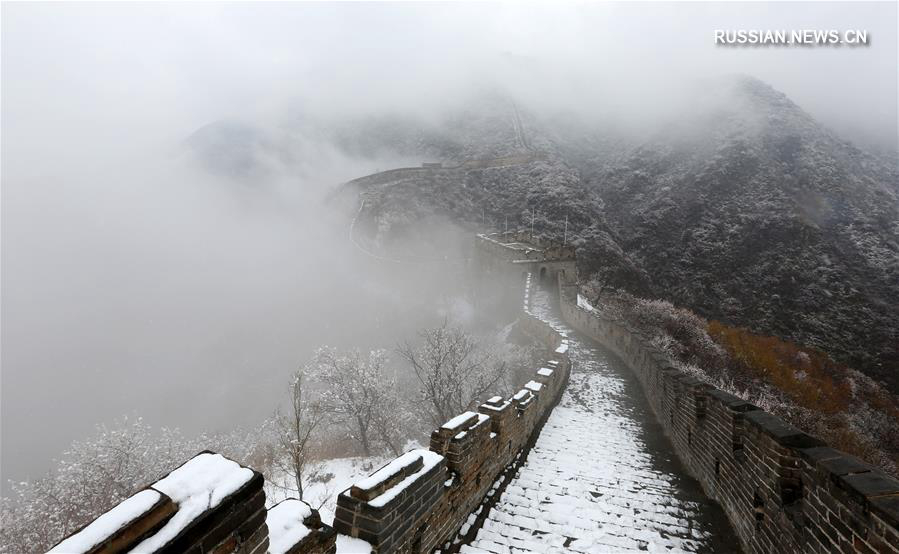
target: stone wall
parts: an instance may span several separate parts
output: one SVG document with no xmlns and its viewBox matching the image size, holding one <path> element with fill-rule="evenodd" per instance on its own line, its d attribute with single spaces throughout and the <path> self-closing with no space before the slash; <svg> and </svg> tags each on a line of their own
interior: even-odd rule
<svg viewBox="0 0 899 554">
<path fill-rule="evenodd" d="M 549 241 L 530 241 L 530 233 L 525 231 L 478 235 L 475 244 L 475 260 L 479 267 L 482 279 L 492 279 L 501 282 L 510 275 L 516 277 L 530 273 L 546 285 L 557 280 L 567 281 L 576 280 L 577 271 L 575 251 L 574 247 L 563 245 Z"/>
<path fill-rule="evenodd" d="M 656 415 L 684 466 L 701 484 L 708 496 L 722 504 L 746 552 L 873 552 L 897 554 L 899 546 L 899 480 L 851 456 L 835 450 L 746 401 L 719 390 L 670 366 L 667 356 L 651 345 L 649 338 L 617 319 L 607 317 L 578 302 L 578 281 L 576 272 L 558 273 L 558 290 L 563 318 L 572 327 L 611 349 L 634 371 Z M 478 250 L 506 261 L 515 260 L 521 247 L 503 243 L 527 242 L 527 236 L 479 236 Z"/>
<path fill-rule="evenodd" d="M 344 185 L 364 189 L 370 186 L 384 184 L 402 179 L 428 176 L 436 172 L 444 172 L 449 170 L 470 169 L 483 169 L 526 164 L 544 159 L 543 155 L 530 153 L 494 158 L 469 160 L 453 165 L 445 165 L 439 162 L 425 162 L 419 167 L 410 167 L 396 168 L 364 176 L 349 181 Z"/>
<path fill-rule="evenodd" d="M 334 527 L 340 533 L 367 541 L 376 553 L 454 551 L 453 540 L 474 511 L 493 495 L 507 468 L 524 456 L 566 386 L 570 370 L 566 339 L 527 311 L 528 297 L 526 288 L 524 309 L 520 320 L 523 328 L 545 343 L 552 352 L 551 359 L 534 373 L 534 378 L 509 399 L 495 396 L 473 411 L 460 414 L 431 433 L 430 448 L 410 451 L 339 495 Z"/>
<path fill-rule="evenodd" d="M 62 554 L 110 554 L 128 551 L 170 553 L 262 554 L 268 552 L 315 554 L 335 552 L 336 533 L 330 527 L 321 523 L 317 512 L 301 501 L 293 499 L 266 510 L 262 475 L 218 454 L 203 452 L 192 458 L 163 478 L 125 500 L 84 527 L 62 540 L 50 551 Z"/>
<path fill-rule="evenodd" d="M 578 306 L 575 287 L 560 287 L 562 313 L 569 325 L 613 350 L 636 374 L 651 405 L 685 467 L 698 480 L 709 497 L 719 502 L 726 512 L 746 552 L 828 552 L 899 553 L 899 481 L 862 461 L 824 445 L 821 441 L 794 428 L 778 418 L 741 399 L 717 389 L 670 366 L 666 356 L 651 345 L 649 339 L 619 320 L 599 316 L 597 311 Z"/>
</svg>

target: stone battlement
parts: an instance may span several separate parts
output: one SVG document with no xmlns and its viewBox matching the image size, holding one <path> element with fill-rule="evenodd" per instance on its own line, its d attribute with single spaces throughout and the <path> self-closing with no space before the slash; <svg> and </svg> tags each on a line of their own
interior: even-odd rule
<svg viewBox="0 0 899 554">
<path fill-rule="evenodd" d="M 59 543 L 50 551 L 62 554 L 109 554 L 129 551 L 170 553 L 205 552 L 253 554 L 269 552 L 314 553 L 334 552 L 336 535 L 330 527 L 321 523 L 317 512 L 299 500 L 285 501 L 266 511 L 262 475 L 220 455 L 210 452 L 202 452 L 145 489 L 130 497 Z"/>
<path fill-rule="evenodd" d="M 731 522 L 745 552 L 862 552 L 899 553 L 899 480 L 851 456 L 831 448 L 754 405 L 671 367 L 666 355 L 651 345 L 650 339 L 621 321 L 603 316 L 597 311 L 582 307 L 570 292 L 561 294 L 562 316 L 572 327 L 610 348 L 635 372 L 656 415 L 684 466 L 700 483 L 708 496 L 721 504 Z"/>
<path fill-rule="evenodd" d="M 569 326 L 602 344 L 619 356 L 635 373 L 656 416 L 690 474 L 698 480 L 708 496 L 721 504 L 746 552 L 822 552 L 899 553 L 899 480 L 872 466 L 832 448 L 752 404 L 716 388 L 671 366 L 667 356 L 651 344 L 651 340 L 621 320 L 605 316 L 578 297 L 576 272 L 559 272 L 557 282 L 562 315 Z M 524 249 L 538 250 L 541 246 L 527 243 L 526 234 L 479 235 L 476 247 L 506 262 L 501 269 L 513 275 L 518 271 L 512 263 Z"/>
<path fill-rule="evenodd" d="M 340 533 L 367 541 L 375 553 L 454 551 L 455 545 L 453 541 L 473 512 L 487 500 L 509 466 L 523 458 L 567 384 L 570 367 L 565 338 L 527 311 L 527 289 L 524 309 L 520 322 L 525 331 L 544 342 L 552 354 L 547 366 L 537 369 L 531 382 L 510 398 L 492 397 L 479 408 L 456 416 L 431 433 L 430 450 L 413 450 L 396 459 L 339 495 L 334 527 Z M 377 491 L 376 496 L 356 493 L 360 489 Z"/>
</svg>

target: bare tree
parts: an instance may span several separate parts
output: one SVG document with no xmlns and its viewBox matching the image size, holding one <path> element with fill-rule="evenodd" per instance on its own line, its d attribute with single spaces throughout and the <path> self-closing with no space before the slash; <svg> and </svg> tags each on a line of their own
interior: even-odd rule
<svg viewBox="0 0 899 554">
<path fill-rule="evenodd" d="M 395 456 L 400 454 L 398 446 L 401 434 L 403 407 L 397 395 L 396 379 L 386 374 L 387 355 L 385 350 L 373 350 L 366 357 L 356 349 L 342 356 L 333 348 L 323 347 L 316 351 L 308 368 L 327 388 L 322 393 L 322 404 L 325 411 L 334 416 L 346 425 L 351 437 L 358 442 L 366 456 L 371 456 L 375 444 L 384 444 Z"/>
<path fill-rule="evenodd" d="M 460 413 L 473 407 L 505 377 L 505 363 L 496 359 L 490 352 L 480 347 L 477 340 L 458 326 L 450 326 L 445 320 L 441 327 L 425 330 L 419 333 L 423 343 L 418 349 L 408 343 L 401 344 L 397 351 L 411 365 L 420 384 L 420 402 L 431 418 L 433 425 L 438 426 Z"/>
<path fill-rule="evenodd" d="M 73 443 L 53 470 L 42 477 L 26 482 L 12 483 L 10 494 L 0 499 L 0 552 L 44 552 L 59 540 L 146 485 L 156 480 L 205 446 L 201 441 L 187 439 L 176 429 L 153 429 L 141 419 L 122 418 L 110 426 L 99 426 L 94 436 Z"/>
<path fill-rule="evenodd" d="M 279 447 L 281 456 L 275 458 L 273 465 L 285 473 L 292 482 L 290 489 L 296 492 L 299 498 L 303 500 L 304 483 L 309 477 L 309 471 L 312 460 L 312 443 L 316 431 L 324 421 L 325 413 L 320 404 L 310 399 L 310 394 L 305 385 L 303 371 L 296 373 L 290 386 L 291 405 L 287 414 L 277 414 L 279 433 Z"/>
</svg>

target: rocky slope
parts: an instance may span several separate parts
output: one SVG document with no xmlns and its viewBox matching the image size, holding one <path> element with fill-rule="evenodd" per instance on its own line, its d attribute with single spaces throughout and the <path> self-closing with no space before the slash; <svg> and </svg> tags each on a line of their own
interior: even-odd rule
<svg viewBox="0 0 899 554">
<path fill-rule="evenodd" d="M 526 113 L 521 117 L 528 144 L 517 143 L 514 109 L 506 105 L 506 116 L 477 118 L 456 138 L 466 156 L 482 158 L 512 149 L 539 154 L 539 159 L 509 167 L 431 171 L 363 188 L 368 199 L 367 216 L 379 222 L 371 228 L 384 243 L 434 216 L 445 216 L 471 229 L 496 227 L 529 227 L 533 209 L 535 232 L 561 239 L 566 215 L 570 240 L 579 247 L 582 274 L 638 294 L 665 298 L 707 317 L 815 347 L 899 390 L 899 207 L 896 168 L 836 137 L 778 91 L 751 77 L 731 77 L 709 82 L 662 128 L 642 141 L 576 120 L 545 119 Z"/>
<path fill-rule="evenodd" d="M 743 77 L 722 83 L 718 101 L 708 101 L 709 108 L 668 129 L 616 159 L 582 164 L 586 186 L 601 196 L 612 228 L 616 230 L 622 247 L 652 278 L 652 291 L 703 315 L 813 346 L 890 384 L 893 391 L 899 390 L 899 208 L 895 186 L 899 178 L 895 169 L 830 134 L 784 95 L 757 80 Z"/>
<path fill-rule="evenodd" d="M 703 316 L 818 348 L 899 391 L 899 179 L 895 163 L 875 158 L 829 132 L 784 95 L 751 77 L 726 77 L 702 83 L 655 130 L 634 132 L 621 117 L 614 121 L 517 107 L 507 94 L 488 94 L 457 102 L 457 108 L 428 118 L 397 113 L 334 121 L 308 116 L 286 123 L 275 134 L 221 123 L 198 132 L 188 143 L 202 161 L 224 172 L 251 176 L 270 159 L 304 160 L 332 150 L 351 160 L 379 160 L 374 167 L 416 166 L 424 161 L 443 161 L 444 168 L 401 171 L 355 181 L 342 189 L 347 207 L 355 212 L 355 192 L 366 199 L 359 226 L 374 248 L 398 252 L 461 244 L 474 230 L 534 227 L 535 233 L 562 240 L 567 217 L 568 241 L 578 247 L 582 276 L 638 295 L 668 299 Z"/>
</svg>

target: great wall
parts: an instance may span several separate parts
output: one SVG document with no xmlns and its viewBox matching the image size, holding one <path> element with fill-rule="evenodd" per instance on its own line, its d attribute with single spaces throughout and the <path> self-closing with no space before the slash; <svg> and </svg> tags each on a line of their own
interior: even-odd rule
<svg viewBox="0 0 899 554">
<path fill-rule="evenodd" d="M 473 263 L 482 280 L 520 284 L 525 294 L 520 327 L 547 346 L 548 358 L 523 388 L 510 398 L 492 397 L 475 410 L 453 418 L 431 434 L 430 448 L 409 451 L 339 494 L 333 527 L 321 522 L 317 512 L 299 500 L 288 500 L 266 509 L 262 475 L 214 453 L 202 453 L 60 542 L 52 551 L 65 553 L 162 552 L 262 553 L 387 552 L 607 552 L 682 548 L 709 550 L 710 533 L 693 523 L 720 509 L 727 519 L 714 530 L 731 551 L 899 553 L 899 480 L 827 446 L 751 404 L 674 369 L 665 355 L 634 329 L 595 310 L 580 298 L 574 248 L 534 241 L 526 232 L 477 236 Z M 597 354 L 583 346 L 591 339 L 607 348 L 634 374 L 666 439 L 652 451 L 632 425 L 633 410 L 616 414 L 604 394 L 624 395 L 620 380 L 583 381 L 577 366 Z M 679 498 L 677 473 L 689 473 L 710 501 Z M 651 461 L 662 449 L 679 458 L 661 472 Z M 553 320 L 547 305 L 557 305 L 562 320 Z"/>
</svg>

